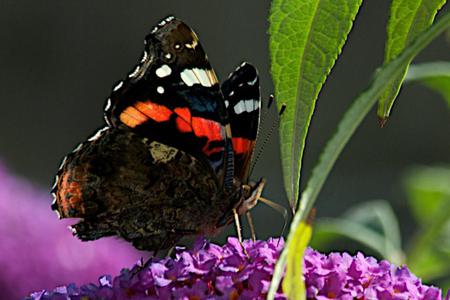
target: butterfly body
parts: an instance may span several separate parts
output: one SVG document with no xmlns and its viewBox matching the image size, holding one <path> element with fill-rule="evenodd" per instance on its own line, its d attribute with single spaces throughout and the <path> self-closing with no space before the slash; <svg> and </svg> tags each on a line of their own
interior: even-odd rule
<svg viewBox="0 0 450 300">
<path fill-rule="evenodd" d="M 73 228 L 74 235 L 83 240 L 94 240 L 106 236 L 119 236 L 132 243 L 137 249 L 154 250 L 172 247 L 182 236 L 200 234 L 214 234 L 232 221 L 232 211 L 246 212 L 248 203 L 255 203 L 265 183 L 252 184 L 248 183 L 248 172 L 259 122 L 259 85 L 256 69 L 245 63 L 235 71 L 221 88 L 195 33 L 185 23 L 170 17 L 161 22 L 146 38 L 144 54 L 140 62 L 125 81 L 121 82 L 114 88 L 105 108 L 107 126 L 67 155 L 58 172 L 53 192 L 55 200 L 51 207 L 63 218 L 82 218 Z"/>
</svg>

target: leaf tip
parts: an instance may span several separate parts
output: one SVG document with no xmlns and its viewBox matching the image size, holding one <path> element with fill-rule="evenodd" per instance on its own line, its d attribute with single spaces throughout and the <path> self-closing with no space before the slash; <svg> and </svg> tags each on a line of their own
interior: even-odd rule
<svg viewBox="0 0 450 300">
<path fill-rule="evenodd" d="M 388 120 L 388 117 L 384 117 L 385 116 L 381 117 L 378 117 L 378 123 L 380 128 L 384 128 L 384 127 L 386 124 Z"/>
<path fill-rule="evenodd" d="M 296 213 L 296 204 L 293 202 L 288 203 L 290 204 L 290 208 L 291 208 L 292 215 L 295 215 Z"/>
</svg>

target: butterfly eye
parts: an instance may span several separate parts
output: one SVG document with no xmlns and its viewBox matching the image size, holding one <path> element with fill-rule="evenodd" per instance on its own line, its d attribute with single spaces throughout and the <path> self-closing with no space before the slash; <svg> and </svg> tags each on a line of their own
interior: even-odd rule
<svg viewBox="0 0 450 300">
<path fill-rule="evenodd" d="M 181 43 L 175 43 L 173 47 L 177 52 L 178 50 L 178 52 L 182 50 L 183 46 Z"/>
</svg>

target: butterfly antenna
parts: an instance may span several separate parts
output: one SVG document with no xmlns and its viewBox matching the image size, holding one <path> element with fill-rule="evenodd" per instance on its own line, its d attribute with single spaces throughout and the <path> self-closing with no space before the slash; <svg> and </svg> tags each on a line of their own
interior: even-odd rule
<svg viewBox="0 0 450 300">
<path fill-rule="evenodd" d="M 268 110 L 271 106 L 274 100 L 274 96 L 271 94 L 270 93 L 268 101 L 267 110 L 262 110 L 261 108 L 262 113 L 261 114 L 260 125 L 261 127 L 264 123 L 268 113 Z"/>
<path fill-rule="evenodd" d="M 270 109 L 270 108 L 274 101 L 274 97 L 273 94 L 270 94 L 269 96 L 267 108 Z"/>
<path fill-rule="evenodd" d="M 279 112 L 278 117 L 272 125 L 265 137 L 256 155 L 251 168 L 249 174 L 252 174 L 257 162 L 262 154 L 264 150 L 265 146 L 269 141 L 276 127 L 277 128 L 278 128 L 280 120 L 281 115 L 283 114 L 286 108 L 286 104 L 283 103 Z M 274 101 L 273 95 L 269 96 L 268 108 L 271 108 L 270 107 Z"/>
</svg>

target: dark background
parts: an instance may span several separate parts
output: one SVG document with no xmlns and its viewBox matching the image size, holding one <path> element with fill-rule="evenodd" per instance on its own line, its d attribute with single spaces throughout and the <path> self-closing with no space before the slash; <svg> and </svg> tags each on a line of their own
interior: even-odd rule
<svg viewBox="0 0 450 300">
<path fill-rule="evenodd" d="M 125 77 L 138 60 L 143 49 L 143 38 L 160 19 L 171 13 L 182 19 L 195 29 L 219 77 L 223 79 L 243 60 L 249 61 L 259 68 L 263 98 L 273 91 L 269 69 L 268 34 L 268 18 L 270 1 L 110 1 L 42 1 L 0 0 L 0 157 L 13 170 L 49 190 L 62 157 L 104 124 L 101 111 L 114 83 Z M 407 236 L 414 228 L 408 218 L 405 194 L 401 185 L 401 177 L 409 166 L 420 164 L 428 165 L 450 162 L 450 134 L 449 111 L 439 95 L 417 85 L 408 85 L 403 89 L 386 128 L 379 129 L 374 109 L 345 149 L 318 200 L 318 216 L 336 216 L 358 202 L 374 199 L 385 199 L 390 201 L 402 219 L 402 230 Z M 353 99 L 367 86 L 373 72 L 382 63 L 387 18 L 390 1 L 366 1 L 361 9 L 343 52 L 320 94 L 310 132 L 304 160 L 303 178 L 307 179 L 325 142 L 335 130 L 338 121 Z M 254 179 L 264 175 L 269 181 L 264 196 L 288 207 L 283 189 L 278 146 L 278 136 L 274 135 L 266 146 L 254 172 Z M 263 204 L 255 208 L 255 223 L 261 238 L 279 234 L 283 219 Z M 415 61 L 450 60 L 449 42 L 443 35 L 431 44 Z M 264 123 L 262 134 L 266 133 L 277 116 L 272 110 Z"/>
</svg>

